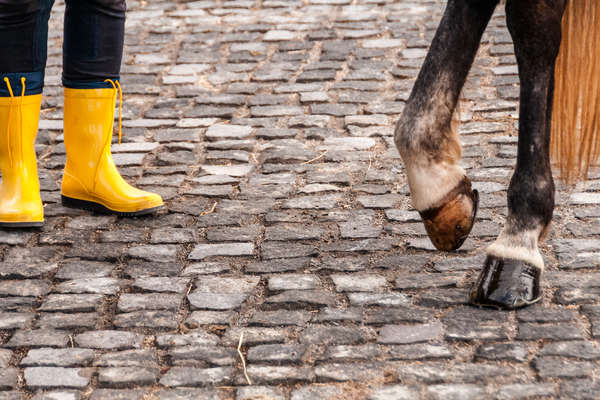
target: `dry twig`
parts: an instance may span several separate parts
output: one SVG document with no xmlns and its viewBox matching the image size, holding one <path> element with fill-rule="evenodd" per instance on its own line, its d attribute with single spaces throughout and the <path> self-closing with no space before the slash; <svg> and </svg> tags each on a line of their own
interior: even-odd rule
<svg viewBox="0 0 600 400">
<path fill-rule="evenodd" d="M 244 334 L 242 330 L 237 350 L 242 362 L 244 375 L 249 385 L 252 385 L 252 382 L 249 377 L 247 373 L 246 364 L 244 356 L 242 352 L 241 353 L 241 348 L 243 341 L 243 336 Z"/>
<path fill-rule="evenodd" d="M 210 214 L 214 212 L 218 203 L 219 202 L 215 202 L 211 208 L 210 210 L 204 211 L 200 213 L 200 216 L 204 216 Z"/>
<path fill-rule="evenodd" d="M 308 164 L 321 158 L 326 154 L 327 154 L 328 150 L 326 150 L 318 156 L 312 159 L 305 162 L 302 163 L 304 164 Z"/>
</svg>

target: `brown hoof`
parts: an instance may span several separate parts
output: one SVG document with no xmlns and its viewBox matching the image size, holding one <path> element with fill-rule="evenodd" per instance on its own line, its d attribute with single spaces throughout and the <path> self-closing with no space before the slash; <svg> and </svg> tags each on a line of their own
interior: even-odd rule
<svg viewBox="0 0 600 400">
<path fill-rule="evenodd" d="M 463 180 L 456 188 L 449 192 L 445 198 L 440 201 L 441 205 L 421 212 L 420 213 L 429 237 L 435 247 L 439 250 L 446 251 L 450 251 L 458 249 L 464 242 L 468 236 L 472 228 L 477 212 L 479 196 L 477 190 L 472 190 L 470 180 L 466 176 Z"/>
<path fill-rule="evenodd" d="M 535 303 L 541 299 L 541 290 L 540 286 L 541 274 L 541 270 L 520 260 L 506 259 L 488 255 L 483 269 L 473 288 L 470 296 L 472 305 L 491 307 L 510 310 L 520 308 Z"/>
</svg>

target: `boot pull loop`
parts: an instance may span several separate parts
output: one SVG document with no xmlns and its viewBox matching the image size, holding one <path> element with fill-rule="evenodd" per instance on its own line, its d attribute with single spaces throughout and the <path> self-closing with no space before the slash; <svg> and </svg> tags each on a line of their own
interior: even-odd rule
<svg viewBox="0 0 600 400">
<path fill-rule="evenodd" d="M 21 102 L 24 96 L 25 96 L 26 86 L 25 81 L 26 83 L 26 79 L 24 76 L 22 77 L 21 78 L 22 89 L 21 94 Z"/>
<path fill-rule="evenodd" d="M 23 128 L 23 102 L 25 94 L 26 88 L 26 79 L 23 75 L 20 80 L 21 82 L 22 87 L 20 101 L 19 113 L 20 121 L 20 126 L 22 130 Z M 24 158 L 23 148 L 24 148 L 22 141 L 23 139 L 21 134 L 20 133 L 19 138 L 19 139 L 21 143 L 19 147 L 20 148 L 21 156 L 22 161 Z"/>
<path fill-rule="evenodd" d="M 14 98 L 14 94 L 11 86 L 10 81 L 8 78 L 9 77 L 4 77 L 4 82 L 6 83 L 11 99 Z"/>
<path fill-rule="evenodd" d="M 110 79 L 107 79 L 103 82 L 107 82 L 111 84 L 115 90 L 119 95 L 119 127 L 118 132 L 119 142 L 118 140 L 119 145 L 121 144 L 122 132 L 122 91 L 121 86 L 118 80 L 114 81 Z"/>
<path fill-rule="evenodd" d="M 10 96 L 11 99 L 9 108 L 8 113 L 6 130 L 7 134 L 7 144 L 8 150 L 9 162 L 12 167 L 13 164 L 12 153 L 10 139 L 11 135 L 10 134 L 10 127 L 12 112 L 12 103 L 14 98 L 14 94 L 9 80 L 8 77 L 4 77 L 4 79 L 3 79 L 7 86 Z"/>
<path fill-rule="evenodd" d="M 119 95 L 119 141 L 119 145 L 121 144 L 122 128 L 122 104 L 123 100 L 122 93 L 122 89 L 120 84 L 119 81 L 115 81 L 116 84 L 118 89 Z"/>
</svg>

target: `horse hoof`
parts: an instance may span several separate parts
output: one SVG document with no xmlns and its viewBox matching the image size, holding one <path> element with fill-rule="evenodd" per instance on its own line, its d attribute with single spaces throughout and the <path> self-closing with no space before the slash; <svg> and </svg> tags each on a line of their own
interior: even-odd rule
<svg viewBox="0 0 600 400">
<path fill-rule="evenodd" d="M 541 270 L 523 261 L 511 259 L 506 259 L 488 255 L 483 270 L 476 282 L 473 290 L 471 294 L 471 303 L 480 306 L 486 306 L 510 310 L 526 306 L 535 303 L 541 299 L 540 281 L 541 274 Z"/>
<path fill-rule="evenodd" d="M 447 251 L 452 251 L 458 249 L 464 242 L 468 236 L 473 226 L 477 211 L 479 198 L 477 190 L 472 190 L 470 180 L 465 176 L 462 182 L 443 199 L 440 202 L 440 206 L 431 208 L 420 213 L 422 219 L 429 237 L 433 244 L 438 250 Z"/>
</svg>

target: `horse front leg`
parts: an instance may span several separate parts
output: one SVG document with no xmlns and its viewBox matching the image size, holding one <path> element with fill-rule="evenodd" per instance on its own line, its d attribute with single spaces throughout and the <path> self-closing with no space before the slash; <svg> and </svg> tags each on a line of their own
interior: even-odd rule
<svg viewBox="0 0 600 400">
<path fill-rule="evenodd" d="M 439 249 L 447 251 L 454 250 L 461 246 L 471 230 L 477 209 L 478 197 L 464 171 L 458 164 L 461 157 L 461 149 L 456 130 L 452 128 L 452 118 L 461 91 L 477 51 L 483 33 L 499 0 L 449 0 L 445 12 L 413 89 L 395 131 L 395 142 L 404 162 L 413 205 L 420 213 L 432 243 Z"/>
<path fill-rule="evenodd" d="M 518 151 L 516 167 L 508 189 L 508 215 L 503 230 L 495 241 L 487 250 L 487 259 L 471 295 L 473 304 L 512 309 L 528 305 L 541 299 L 540 284 L 544 263 L 537 244 L 549 228 L 554 206 L 554 186 L 549 158 L 550 127 L 553 93 L 554 68 L 561 40 L 561 20 L 566 0 L 509 0 L 506 9 L 508 27 L 513 38 L 520 76 L 520 106 Z"/>
</svg>

